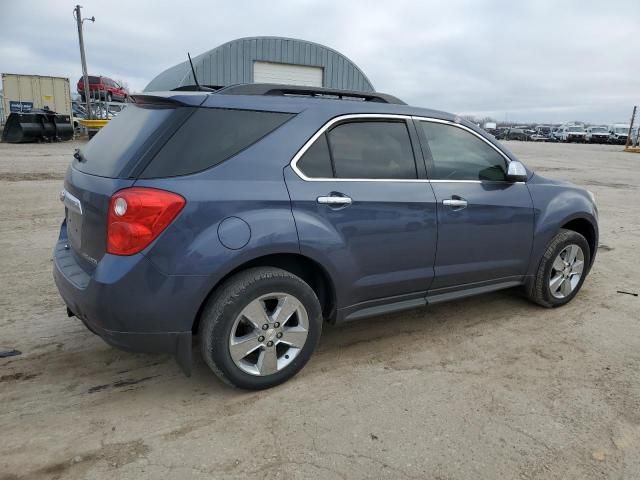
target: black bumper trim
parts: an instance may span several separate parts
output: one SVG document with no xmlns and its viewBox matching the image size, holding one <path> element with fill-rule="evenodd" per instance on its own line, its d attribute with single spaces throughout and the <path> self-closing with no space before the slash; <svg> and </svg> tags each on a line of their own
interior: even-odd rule
<svg viewBox="0 0 640 480">
<path fill-rule="evenodd" d="M 190 377 L 192 372 L 192 332 L 124 332 L 105 329 L 92 324 L 77 314 L 76 315 L 90 331 L 98 336 L 111 346 L 125 351 L 139 353 L 169 353 L 174 355 L 179 366 L 185 375 Z"/>
</svg>

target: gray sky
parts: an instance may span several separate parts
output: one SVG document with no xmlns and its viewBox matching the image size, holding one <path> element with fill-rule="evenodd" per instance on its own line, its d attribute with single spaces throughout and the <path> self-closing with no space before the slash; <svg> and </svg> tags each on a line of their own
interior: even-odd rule
<svg viewBox="0 0 640 480">
<path fill-rule="evenodd" d="M 579 120 L 602 123 L 627 122 L 634 103 L 640 103 L 640 51 L 637 44 L 640 32 L 638 0 L 576 1 L 441 1 L 351 1 L 313 0 L 223 1 L 82 0 L 84 17 L 95 15 L 96 23 L 84 22 L 89 72 L 126 81 L 133 91 L 140 90 L 159 72 L 185 59 L 187 50 L 194 56 L 230 40 L 248 36 L 269 35 L 299 38 L 321 43 L 344 53 L 365 72 L 377 90 L 397 95 L 408 103 L 462 114 L 489 115 L 501 120 L 552 122 Z M 72 12 L 75 3 L 64 0 L 0 0 L 0 72 L 70 76 L 73 91 L 81 72 L 76 30 Z"/>
</svg>

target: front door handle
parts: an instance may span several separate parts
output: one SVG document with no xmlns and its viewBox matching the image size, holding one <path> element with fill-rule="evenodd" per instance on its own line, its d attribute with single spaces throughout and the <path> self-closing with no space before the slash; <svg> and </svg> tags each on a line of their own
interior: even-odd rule
<svg viewBox="0 0 640 480">
<path fill-rule="evenodd" d="M 317 198 L 317 204 L 323 204 L 331 206 L 346 206 L 352 204 L 352 200 L 350 197 L 343 195 L 331 194 L 327 196 L 321 196 Z"/>
<path fill-rule="evenodd" d="M 454 198 L 450 199 L 446 199 L 442 201 L 443 205 L 448 206 L 452 208 L 459 209 L 465 208 L 468 206 L 468 202 L 465 200 L 461 198 Z"/>
</svg>

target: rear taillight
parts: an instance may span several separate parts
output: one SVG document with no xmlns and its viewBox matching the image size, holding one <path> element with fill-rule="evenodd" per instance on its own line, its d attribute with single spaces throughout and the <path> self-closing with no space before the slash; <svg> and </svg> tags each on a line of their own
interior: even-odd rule
<svg viewBox="0 0 640 480">
<path fill-rule="evenodd" d="M 133 187 L 118 191 L 111 197 L 108 214 L 107 237 L 107 253 L 118 255 L 131 255 L 139 252 L 151 243 L 175 218 L 182 209 L 186 202 L 183 197 L 175 193 L 157 189 L 141 187 Z"/>
</svg>

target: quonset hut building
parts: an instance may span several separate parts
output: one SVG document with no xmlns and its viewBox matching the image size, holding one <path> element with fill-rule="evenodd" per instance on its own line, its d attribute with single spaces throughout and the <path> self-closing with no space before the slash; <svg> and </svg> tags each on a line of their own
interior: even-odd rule
<svg viewBox="0 0 640 480">
<path fill-rule="evenodd" d="M 309 41 L 277 37 L 250 37 L 230 41 L 191 59 L 200 85 L 221 86 L 243 83 L 270 83 L 296 85 L 368 92 L 374 92 L 373 86 L 361 69 L 344 55 L 328 47 Z M 196 84 L 188 60 L 168 69 L 158 75 L 145 87 L 144 91 L 167 91 L 183 86 Z"/>
</svg>

